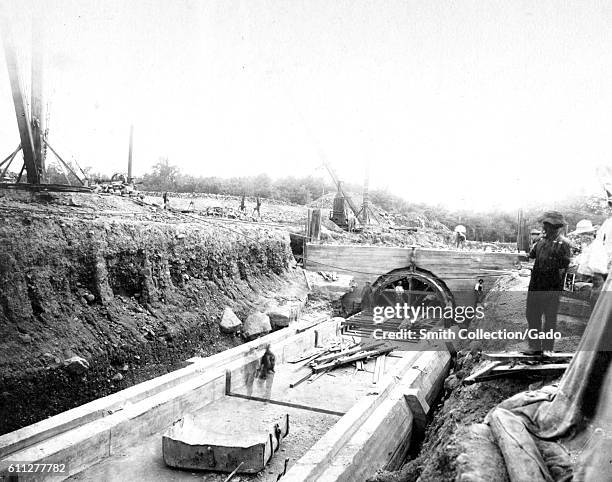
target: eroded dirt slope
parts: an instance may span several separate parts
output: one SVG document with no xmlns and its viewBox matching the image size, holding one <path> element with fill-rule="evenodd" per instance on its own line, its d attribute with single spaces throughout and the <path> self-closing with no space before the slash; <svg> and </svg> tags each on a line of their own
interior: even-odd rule
<svg viewBox="0 0 612 482">
<path fill-rule="evenodd" d="M 153 221 L 130 213 L 82 216 L 78 206 L 46 204 L 39 199 L 34 202 L 3 202 L 0 220 L 0 431 L 4 433 L 180 366 L 188 356 L 212 354 L 240 343 L 240 339 L 219 333 L 218 322 L 224 306 L 230 306 L 241 319 L 273 293 L 279 295 L 289 286 L 304 281 L 295 269 L 287 233 L 253 225 L 236 226 L 229 230 L 202 223 L 183 223 L 157 216 Z M 86 359 L 91 368 L 81 372 L 67 369 L 64 361 L 74 356 Z"/>
</svg>

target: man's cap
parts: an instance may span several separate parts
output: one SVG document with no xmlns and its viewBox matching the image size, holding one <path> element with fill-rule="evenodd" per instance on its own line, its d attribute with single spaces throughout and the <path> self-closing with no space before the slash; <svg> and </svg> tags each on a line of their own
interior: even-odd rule
<svg viewBox="0 0 612 482">
<path fill-rule="evenodd" d="M 564 218 L 563 214 L 557 211 L 546 211 L 537 221 L 544 223 L 548 223 L 554 226 L 562 226 L 567 224 Z"/>
</svg>

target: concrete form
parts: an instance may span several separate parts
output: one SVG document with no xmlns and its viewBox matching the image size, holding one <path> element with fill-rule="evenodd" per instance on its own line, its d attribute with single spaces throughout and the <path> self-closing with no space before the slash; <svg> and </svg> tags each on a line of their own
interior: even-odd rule
<svg viewBox="0 0 612 482">
<path fill-rule="evenodd" d="M 275 480 L 284 469 L 285 458 L 289 459 L 289 470 L 282 480 L 361 480 L 380 468 L 396 466 L 409 448 L 413 431 L 421 429 L 429 409 L 448 371 L 451 356 L 445 351 L 414 352 L 397 350 L 387 360 L 385 373 L 374 386 L 371 373 L 349 367 L 341 368 L 291 389 L 288 384 L 305 369 L 286 362 L 338 335 L 338 320 L 305 320 L 249 343 L 205 359 L 193 358 L 189 367 L 111 395 L 7 435 L 0 437 L 0 471 L 11 462 L 66 463 L 69 471 L 63 475 L 79 480 L 185 480 L 195 477 L 190 471 L 178 471 L 165 466 L 161 454 L 161 436 L 166 429 L 187 413 L 201 420 L 226 417 L 236 420 L 236 431 L 254 417 L 263 421 L 277 419 L 280 414 L 290 413 L 291 431 L 262 475 L 264 480 Z M 252 374 L 267 343 L 270 343 L 280 365 L 271 381 L 254 380 Z"/>
</svg>

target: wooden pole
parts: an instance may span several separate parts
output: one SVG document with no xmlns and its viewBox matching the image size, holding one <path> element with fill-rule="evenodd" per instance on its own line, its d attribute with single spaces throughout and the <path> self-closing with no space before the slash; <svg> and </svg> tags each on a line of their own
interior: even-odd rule
<svg viewBox="0 0 612 482">
<path fill-rule="evenodd" d="M 1 162 L 0 163 L 0 167 L 1 167 L 7 162 L 12 162 L 12 161 L 15 156 L 19 151 L 21 148 L 21 146 L 19 144 L 18 147 Z"/>
<path fill-rule="evenodd" d="M 128 161 L 128 165 L 127 182 L 130 183 L 132 182 L 132 163 L 133 141 L 133 136 L 134 126 L 132 125 L 131 124 L 130 129 L 129 146 Z"/>
<path fill-rule="evenodd" d="M 2 35 L 5 57 L 11 88 L 13 100 L 25 164 L 27 172 L 27 179 L 29 183 L 36 184 L 40 183 L 40 173 L 34 145 L 29 112 L 27 102 L 21 84 L 19 73 L 19 64 L 11 32 L 10 20 L 7 14 L 0 13 L 0 31 Z"/>
<path fill-rule="evenodd" d="M 2 163 L 3 165 L 6 161 L 8 163 L 7 164 L 3 170 L 1 175 L 0 176 L 0 182 L 3 182 L 4 177 L 15 157 L 21 148 L 21 146 L 17 146 L 19 147 L 6 159 Z"/>
<path fill-rule="evenodd" d="M 19 183 L 21 180 L 23 173 L 26 168 L 26 166 L 25 161 L 22 167 L 20 172 L 19 173 L 16 183 Z"/>
<path fill-rule="evenodd" d="M 40 10 L 35 9 L 32 19 L 32 54 L 31 77 L 31 124 L 34 153 L 43 177 L 45 172 L 45 163 L 42 138 L 45 130 L 44 97 L 43 86 L 43 65 L 44 61 L 43 52 L 43 35 L 42 22 Z"/>
<path fill-rule="evenodd" d="M 70 172 L 81 184 L 82 185 L 84 185 L 84 183 L 81 179 L 74 171 L 49 144 L 43 137 L 43 140 L 44 144 L 48 147 L 57 158 Z"/>
<path fill-rule="evenodd" d="M 361 218 L 360 220 L 364 226 L 370 225 L 370 219 L 369 188 L 369 169 L 370 165 L 369 160 L 366 163 L 366 168 L 364 184 L 363 196 L 361 214 Z"/>
<path fill-rule="evenodd" d="M 308 214 L 308 220 L 309 220 L 307 237 L 311 241 L 316 241 L 320 240 L 321 224 L 321 209 L 309 209 Z"/>
</svg>

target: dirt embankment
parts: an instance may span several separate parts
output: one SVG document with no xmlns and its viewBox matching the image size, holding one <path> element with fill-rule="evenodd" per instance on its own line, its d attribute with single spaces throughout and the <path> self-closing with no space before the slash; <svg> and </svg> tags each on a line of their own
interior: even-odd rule
<svg viewBox="0 0 612 482">
<path fill-rule="evenodd" d="M 6 211 L 0 222 L 0 431 L 5 433 L 175 368 L 195 354 L 210 355 L 240 343 L 240 339 L 219 333 L 218 322 L 224 306 L 230 306 L 242 320 L 271 293 L 278 293 L 289 284 L 303 280 L 292 268 L 294 262 L 286 233 L 255 226 L 238 226 L 229 231 L 211 225 L 155 222 L 108 217 L 84 220 L 74 216 L 45 215 L 33 204 L 32 210 Z M 89 369 L 80 371 L 77 363 L 69 370 L 64 361 L 75 356 L 81 357 L 89 363 Z"/>
</svg>

